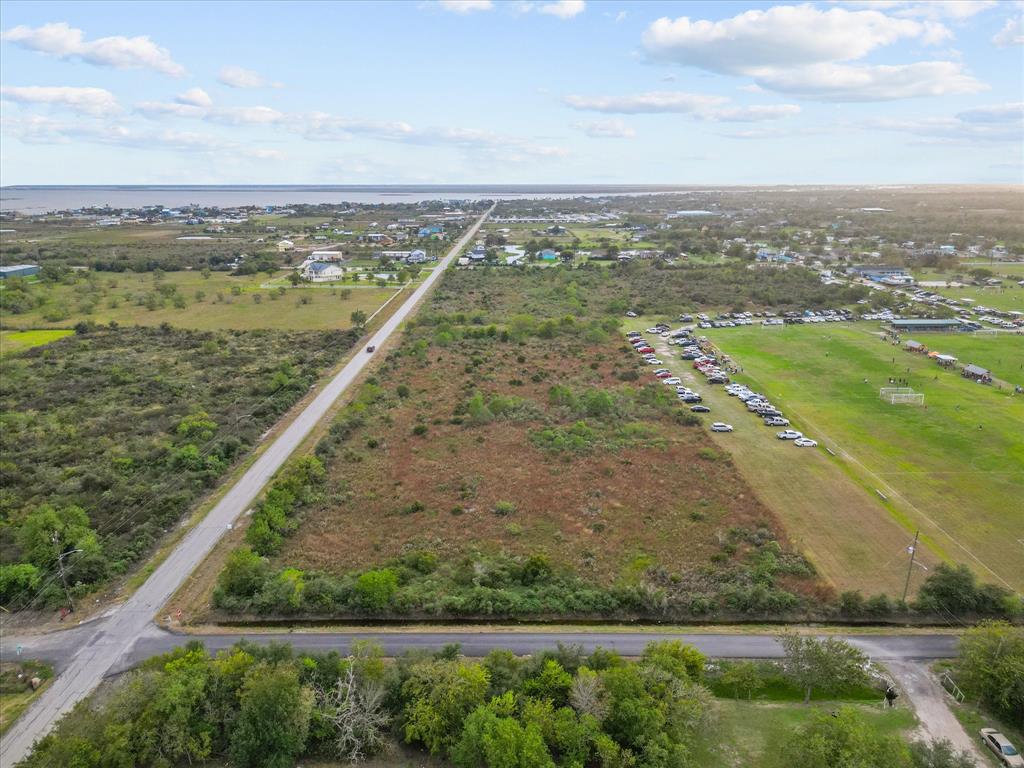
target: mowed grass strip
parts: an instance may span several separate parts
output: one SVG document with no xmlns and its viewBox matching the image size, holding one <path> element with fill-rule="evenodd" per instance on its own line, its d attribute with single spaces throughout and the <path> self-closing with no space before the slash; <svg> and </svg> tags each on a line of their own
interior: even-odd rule
<svg viewBox="0 0 1024 768">
<path fill-rule="evenodd" d="M 727 451 L 760 500 L 780 518 L 790 541 L 812 561 L 819 573 L 839 591 L 859 589 L 866 594 L 884 593 L 897 597 L 902 590 L 906 567 L 904 549 L 914 535 L 887 512 L 880 497 L 821 449 L 802 449 L 775 437 L 780 428 L 767 428 L 737 399 L 729 396 L 722 387 L 707 385 L 703 376 L 693 369 L 691 362 L 680 360 L 674 349 L 661 340 L 656 345 L 660 358 L 692 388 L 700 392 L 712 412 L 702 417 L 707 425 L 716 420 L 733 424 L 733 433 L 709 433 L 709 439 Z M 927 568 L 940 560 L 923 547 L 917 556 Z"/>
<path fill-rule="evenodd" d="M 84 283 L 34 286 L 33 291 L 46 297 L 46 304 L 22 314 L 3 314 L 4 327 L 69 327 L 81 321 L 93 321 L 104 324 L 114 321 L 122 325 L 158 326 L 165 322 L 177 327 L 195 330 L 242 330 L 269 329 L 293 331 L 347 329 L 351 327 L 351 313 L 358 310 L 370 315 L 396 293 L 397 287 L 379 288 L 370 284 L 287 287 L 281 295 L 276 287 L 261 287 L 276 278 L 278 283 L 288 273 L 283 271 L 272 278 L 265 274 L 238 277 L 216 271 L 206 278 L 198 271 L 165 272 L 157 282 L 152 273 L 98 273 L 94 286 Z M 151 309 L 137 301 L 157 291 L 158 285 L 173 285 L 185 300 L 185 306 L 178 308 L 169 297 L 161 308 Z M 47 321 L 54 307 L 67 309 L 64 319 Z"/>
<path fill-rule="evenodd" d="M 71 330 L 29 330 L 27 331 L 0 332 L 0 355 L 6 355 L 15 354 L 39 346 L 43 346 L 73 333 Z"/>
<path fill-rule="evenodd" d="M 809 722 L 817 710 L 834 711 L 838 702 L 824 702 L 807 706 L 799 703 L 750 702 L 741 700 L 719 699 L 717 703 L 717 720 L 707 737 L 696 745 L 694 752 L 695 762 L 704 768 L 731 768 L 735 766 L 757 766 L 769 764 L 776 751 L 792 736 L 795 729 Z M 853 705 L 844 702 L 843 706 L 854 707 L 876 733 L 907 738 L 917 722 L 913 713 L 907 708 L 887 710 L 878 705 Z"/>
<path fill-rule="evenodd" d="M 1020 591 L 1024 586 L 1024 397 L 965 380 L 955 371 L 940 369 L 932 360 L 879 340 L 874 324 L 791 326 L 772 330 L 757 326 L 709 331 L 708 335 L 744 369 L 737 378 L 769 396 L 793 421 L 793 426 L 833 448 L 848 454 L 863 482 L 881 488 L 890 498 L 890 510 L 909 527 L 918 527 L 945 557 L 971 565 L 984 579 L 1000 581 Z M 925 394 L 927 407 L 889 405 L 878 398 L 879 388 L 889 386 L 889 377 L 907 379 L 911 387 Z M 863 535 L 879 520 L 867 519 L 850 535 Z"/>
</svg>

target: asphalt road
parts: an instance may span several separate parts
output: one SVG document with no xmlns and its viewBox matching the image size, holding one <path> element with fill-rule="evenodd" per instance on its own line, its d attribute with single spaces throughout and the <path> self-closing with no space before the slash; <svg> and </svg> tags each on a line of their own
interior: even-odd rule
<svg viewBox="0 0 1024 768">
<path fill-rule="evenodd" d="M 498 631 L 456 631 L 328 632 L 248 633 L 205 635 L 187 635 L 168 632 L 155 628 L 141 639 L 124 659 L 124 669 L 130 668 L 154 655 L 166 652 L 190 640 L 200 640 L 211 651 L 227 648 L 242 639 L 258 643 L 287 642 L 297 649 L 315 652 L 336 651 L 346 656 L 353 641 L 370 640 L 381 645 L 386 655 L 395 656 L 406 651 L 420 649 L 435 650 L 452 643 L 459 644 L 464 655 L 480 658 L 492 650 L 502 648 L 524 655 L 555 648 L 558 643 L 581 645 L 587 653 L 598 647 L 613 649 L 626 656 L 639 656 L 647 644 L 655 640 L 678 639 L 694 646 L 711 658 L 779 658 L 784 654 L 773 634 L 739 634 L 635 632 L 625 631 L 549 631 L 529 629 Z M 949 658 L 957 654 L 957 637 L 948 635 L 851 635 L 843 637 L 876 660 L 916 661 Z"/>
<path fill-rule="evenodd" d="M 65 669 L 7 732 L 0 743 L 0 765 L 12 765 L 27 755 L 35 741 L 47 732 L 56 720 L 89 694 L 109 672 L 131 656 L 133 645 L 152 630 L 152 618 L 202 561 L 238 517 L 248 509 L 264 486 L 374 357 L 379 353 L 370 354 L 357 350 L 356 354 L 260 456 L 201 522 L 188 533 L 168 557 L 133 595 L 104 618 L 80 628 L 70 661 L 61 665 Z M 380 348 L 410 314 L 461 250 L 474 236 L 493 208 L 487 211 L 462 237 L 423 282 L 365 344 Z"/>
</svg>

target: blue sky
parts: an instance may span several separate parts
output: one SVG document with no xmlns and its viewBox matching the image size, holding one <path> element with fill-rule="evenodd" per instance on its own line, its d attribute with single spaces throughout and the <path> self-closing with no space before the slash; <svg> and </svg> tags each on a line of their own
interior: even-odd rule
<svg viewBox="0 0 1024 768">
<path fill-rule="evenodd" d="M 2 134 L 0 138 L 0 184 L 194 183 L 677 183 L 682 184 L 1024 182 L 1024 3 L 1008 0 L 891 0 L 807 3 L 440 0 L 396 3 L 180 3 L 4 2 L 2 18 Z"/>
</svg>

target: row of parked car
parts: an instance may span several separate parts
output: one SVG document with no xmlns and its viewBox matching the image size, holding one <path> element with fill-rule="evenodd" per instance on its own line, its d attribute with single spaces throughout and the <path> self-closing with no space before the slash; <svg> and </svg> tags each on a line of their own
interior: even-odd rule
<svg viewBox="0 0 1024 768">
<path fill-rule="evenodd" d="M 725 390 L 730 396 L 736 397 L 746 405 L 748 411 L 760 417 L 765 425 L 771 427 L 787 427 L 775 435 L 781 440 L 791 440 L 799 447 L 815 447 L 819 444 L 814 440 L 806 437 L 801 432 L 788 428 L 790 423 L 779 409 L 772 405 L 766 396 L 751 390 L 744 385 L 737 383 L 726 385 Z"/>
<path fill-rule="evenodd" d="M 790 422 L 764 395 L 754 392 L 744 385 L 731 382 L 705 337 L 694 338 L 690 329 L 673 330 L 666 323 L 659 323 L 644 332 L 666 340 L 667 344 L 680 347 L 680 358 L 693 362 L 693 367 L 704 375 L 710 384 L 724 384 L 726 392 L 742 401 L 750 412 L 762 418 L 765 425 L 772 427 L 785 427 L 776 437 L 781 440 L 790 440 L 799 447 L 815 447 L 819 444 L 814 440 L 793 429 L 788 429 Z M 653 371 L 653 375 L 664 384 L 675 386 L 678 399 L 691 405 L 691 411 L 708 413 L 711 409 L 702 404 L 702 396 L 683 384 L 681 379 L 673 374 L 657 356 L 656 352 L 640 331 L 629 331 L 626 337 L 647 365 L 658 366 Z M 735 429 L 730 423 L 714 422 L 710 428 L 716 432 L 731 432 Z"/>
<path fill-rule="evenodd" d="M 701 405 L 703 397 L 697 392 L 682 384 L 682 380 L 673 374 L 667 367 L 654 368 L 653 375 L 667 385 L 675 386 L 675 390 L 679 400 L 691 406 L 690 411 L 704 413 L 711 412 L 709 407 Z M 631 331 L 626 335 L 634 349 L 639 352 L 646 363 L 650 365 L 663 365 L 663 361 L 658 358 L 654 350 L 642 336 L 639 331 Z M 689 330 L 682 330 L 672 333 L 670 327 L 664 324 L 660 324 L 655 327 L 647 329 L 647 333 L 653 333 L 668 339 L 669 344 L 679 343 L 685 338 L 689 336 Z"/>
</svg>

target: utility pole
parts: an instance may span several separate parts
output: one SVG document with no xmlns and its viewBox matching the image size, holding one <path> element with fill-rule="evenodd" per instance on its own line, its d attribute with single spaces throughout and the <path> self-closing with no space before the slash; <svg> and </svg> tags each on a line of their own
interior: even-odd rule
<svg viewBox="0 0 1024 768">
<path fill-rule="evenodd" d="M 51 538 L 57 552 L 57 564 L 59 573 L 66 596 L 69 612 L 74 612 L 74 607 L 64 567 L 64 558 L 72 554 L 84 551 L 80 549 L 76 549 L 66 552 L 60 552 L 60 536 L 58 531 L 54 531 Z"/>
<path fill-rule="evenodd" d="M 905 603 L 911 577 L 912 569 L 915 561 L 917 544 L 919 539 L 919 529 L 915 533 L 915 537 L 912 545 L 909 547 L 910 559 L 901 602 Z"/>
</svg>

